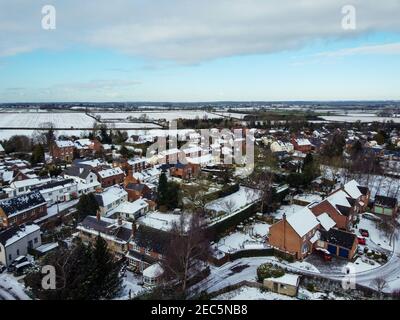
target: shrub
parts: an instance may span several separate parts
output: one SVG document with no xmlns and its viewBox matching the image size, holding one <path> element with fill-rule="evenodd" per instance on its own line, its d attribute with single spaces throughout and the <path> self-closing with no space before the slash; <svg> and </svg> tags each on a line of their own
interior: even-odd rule
<svg viewBox="0 0 400 320">
<path fill-rule="evenodd" d="M 264 279 L 269 278 L 277 278 L 282 276 L 285 274 L 285 270 L 282 268 L 274 265 L 270 263 L 266 263 L 261 265 L 257 268 L 257 274 L 258 280 L 262 282 Z"/>
<path fill-rule="evenodd" d="M 315 292 L 316 290 L 315 285 L 312 283 L 308 283 L 306 287 L 307 290 L 311 292 Z"/>
</svg>

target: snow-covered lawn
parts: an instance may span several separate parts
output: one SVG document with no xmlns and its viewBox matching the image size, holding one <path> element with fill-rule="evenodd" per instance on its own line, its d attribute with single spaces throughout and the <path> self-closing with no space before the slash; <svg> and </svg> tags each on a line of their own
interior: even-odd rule
<svg viewBox="0 0 400 320">
<path fill-rule="evenodd" d="M 161 112 L 159 111 L 152 111 L 130 112 L 117 112 L 113 113 L 107 112 L 100 112 L 96 113 L 96 117 L 98 114 L 103 120 L 110 119 L 126 119 L 129 117 L 135 118 L 139 118 L 144 115 L 150 120 L 156 120 L 165 119 L 168 121 L 175 120 L 180 118 L 185 119 L 213 119 L 222 118 L 222 116 L 216 115 L 205 111 L 195 110 L 183 110 L 171 111 L 165 110 Z"/>
<path fill-rule="evenodd" d="M 158 212 L 151 212 L 141 217 L 138 220 L 139 223 L 146 225 L 155 229 L 157 229 L 165 231 L 169 231 L 173 227 L 174 223 L 179 223 L 181 215 L 179 214 L 164 213 Z"/>
<path fill-rule="evenodd" d="M 220 295 L 211 300 L 297 300 L 294 298 L 287 296 L 264 290 L 262 291 L 261 289 L 247 286 L 243 286 L 243 287 Z"/>
<path fill-rule="evenodd" d="M 5 272 L 2 274 L 0 274 L 0 300 L 31 300 L 31 299 L 25 292 L 25 287 L 23 283 L 19 282 L 17 278 L 16 278 L 12 275 Z"/>
<path fill-rule="evenodd" d="M 251 188 L 241 186 L 238 191 L 232 194 L 222 198 L 220 198 L 209 203 L 204 207 L 208 210 L 214 210 L 217 212 L 224 212 L 229 214 L 236 212 L 257 201 L 261 199 L 261 195 L 259 191 Z"/>
<path fill-rule="evenodd" d="M 126 300 L 132 298 L 140 293 L 144 292 L 145 290 L 141 284 L 140 284 L 142 281 L 142 277 L 133 273 L 129 271 L 126 271 L 123 280 L 123 288 L 122 292 L 120 296 L 115 299 L 120 300 Z"/>
</svg>

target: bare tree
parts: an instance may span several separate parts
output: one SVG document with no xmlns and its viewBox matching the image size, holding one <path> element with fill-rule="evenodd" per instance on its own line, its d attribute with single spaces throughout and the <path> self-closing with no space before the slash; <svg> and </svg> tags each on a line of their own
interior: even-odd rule
<svg viewBox="0 0 400 320">
<path fill-rule="evenodd" d="M 162 264 L 164 271 L 164 277 L 165 281 L 175 287 L 178 297 L 184 298 L 187 296 L 188 282 L 192 277 L 199 274 L 204 268 L 210 253 L 210 243 L 208 233 L 205 226 L 204 220 L 197 214 L 193 214 L 188 217 L 182 215 L 180 220 L 173 225 L 171 232 L 171 239 L 167 248 Z"/>
<path fill-rule="evenodd" d="M 389 288 L 389 286 L 387 282 L 384 278 L 380 277 L 379 277 L 372 280 L 371 285 L 378 293 L 380 299 L 382 296 L 382 294 L 384 290 Z"/>
</svg>

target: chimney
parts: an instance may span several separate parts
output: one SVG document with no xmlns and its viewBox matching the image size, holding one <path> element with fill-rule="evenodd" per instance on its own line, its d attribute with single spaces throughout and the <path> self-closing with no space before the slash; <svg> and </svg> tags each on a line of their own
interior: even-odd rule
<svg viewBox="0 0 400 320">
<path fill-rule="evenodd" d="M 137 229 L 137 227 L 136 223 L 133 222 L 132 225 L 132 238 L 135 238 L 136 233 Z"/>
<path fill-rule="evenodd" d="M 96 217 L 98 222 L 100 222 L 101 218 L 100 210 L 99 209 L 96 213 Z"/>
</svg>

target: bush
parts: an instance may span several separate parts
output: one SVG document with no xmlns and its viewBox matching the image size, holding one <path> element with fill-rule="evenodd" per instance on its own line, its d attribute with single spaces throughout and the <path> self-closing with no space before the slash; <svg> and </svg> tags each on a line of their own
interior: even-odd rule
<svg viewBox="0 0 400 320">
<path fill-rule="evenodd" d="M 257 276 L 259 281 L 262 282 L 264 279 L 269 278 L 277 278 L 282 276 L 285 274 L 285 270 L 282 268 L 274 265 L 270 263 L 260 265 L 257 269 Z"/>
<path fill-rule="evenodd" d="M 311 292 L 315 292 L 316 290 L 315 285 L 312 283 L 308 283 L 306 287 L 307 290 Z"/>
</svg>

